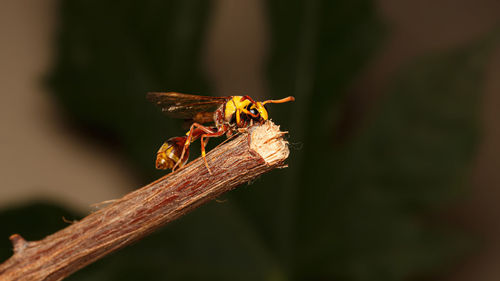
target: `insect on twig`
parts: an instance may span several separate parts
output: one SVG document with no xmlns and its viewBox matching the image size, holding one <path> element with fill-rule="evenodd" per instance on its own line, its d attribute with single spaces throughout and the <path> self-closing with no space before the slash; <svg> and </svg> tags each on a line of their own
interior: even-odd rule
<svg viewBox="0 0 500 281">
<path fill-rule="evenodd" d="M 172 117 L 193 120 L 190 128 L 186 135 L 181 137 L 173 137 L 167 140 L 158 150 L 155 164 L 157 169 L 170 169 L 174 170 L 181 167 L 188 161 L 189 155 L 189 148 L 192 142 L 200 138 L 201 146 L 201 155 L 210 174 L 211 172 L 206 159 L 206 153 L 205 148 L 208 142 L 209 138 L 221 136 L 225 134 L 229 138 L 235 134 L 255 124 L 261 124 L 268 120 L 268 113 L 265 105 L 269 103 L 283 103 L 296 100 L 291 96 L 278 100 L 256 101 L 248 96 L 231 96 L 219 97 L 203 96 L 170 92 L 152 92 L 147 94 L 147 99 L 161 107 L 163 112 Z M 205 123 L 213 123 L 208 126 L 201 125 Z"/>
</svg>

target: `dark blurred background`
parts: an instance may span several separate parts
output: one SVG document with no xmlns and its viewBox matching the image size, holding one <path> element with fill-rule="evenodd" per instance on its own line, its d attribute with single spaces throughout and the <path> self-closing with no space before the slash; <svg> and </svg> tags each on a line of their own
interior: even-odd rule
<svg viewBox="0 0 500 281">
<path fill-rule="evenodd" d="M 68 280 L 500 280 L 500 205 L 500 126 L 500 50 L 499 39 L 500 2 L 496 0 L 376 0 L 290 0 L 286 1 L 184 0 L 105 1 L 73 0 L 5 0 L 0 11 L 0 62 L 1 119 L 0 260 L 6 260 L 12 253 L 8 235 L 18 233 L 29 240 L 37 240 L 68 225 L 65 220 L 80 219 L 91 211 L 92 204 L 116 198 L 165 174 L 154 170 L 155 152 L 165 139 L 183 133 L 181 121 L 167 118 L 143 97 L 147 91 L 171 91 L 226 96 L 246 93 L 259 100 L 295 95 L 295 103 L 269 106 L 272 119 L 290 133 L 291 154 L 287 169 L 273 171 L 176 221 L 156 233 L 72 275 Z"/>
</svg>

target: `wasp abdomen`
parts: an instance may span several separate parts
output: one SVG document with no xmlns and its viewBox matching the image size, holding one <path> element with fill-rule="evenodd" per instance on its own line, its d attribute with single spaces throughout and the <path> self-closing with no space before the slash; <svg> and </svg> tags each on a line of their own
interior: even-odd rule
<svg viewBox="0 0 500 281">
<path fill-rule="evenodd" d="M 187 162 L 189 154 L 189 150 L 186 150 L 182 160 L 180 158 L 186 142 L 187 136 L 181 137 L 174 137 L 167 140 L 160 148 L 157 153 L 157 156 L 155 164 L 157 169 L 171 169 L 178 163 L 177 167 L 181 167 Z"/>
</svg>

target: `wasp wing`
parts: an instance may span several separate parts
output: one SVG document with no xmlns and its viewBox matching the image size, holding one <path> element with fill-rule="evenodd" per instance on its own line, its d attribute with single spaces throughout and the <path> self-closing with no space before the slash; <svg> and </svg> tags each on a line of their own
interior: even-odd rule
<svg viewBox="0 0 500 281">
<path fill-rule="evenodd" d="M 151 92 L 146 94 L 146 98 L 153 103 L 161 107 L 163 112 L 168 115 L 175 118 L 188 119 L 196 120 L 202 116 L 213 116 L 213 113 L 220 105 L 225 103 L 230 97 L 221 97 L 203 96 L 171 92 Z"/>
</svg>

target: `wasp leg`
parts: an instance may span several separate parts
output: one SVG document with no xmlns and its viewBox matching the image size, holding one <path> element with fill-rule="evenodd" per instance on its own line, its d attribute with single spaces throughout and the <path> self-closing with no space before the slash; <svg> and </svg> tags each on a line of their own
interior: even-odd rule
<svg viewBox="0 0 500 281">
<path fill-rule="evenodd" d="M 208 142 L 208 138 L 214 137 L 218 137 L 226 133 L 226 130 L 223 129 L 219 130 L 220 131 L 204 134 L 201 135 L 201 153 L 206 167 L 210 174 L 212 174 L 212 173 L 208 165 L 206 158 L 206 154 L 205 147 Z"/>
<path fill-rule="evenodd" d="M 179 159 L 183 159 L 186 152 L 189 152 L 189 147 L 191 143 L 204 133 L 210 134 L 217 130 L 216 129 L 215 127 L 206 127 L 202 125 L 197 123 L 193 123 L 190 128 L 189 132 L 187 134 L 187 138 L 186 140 L 180 156 Z M 174 170 L 178 167 L 180 162 L 178 162 L 173 166 L 172 170 Z"/>
<path fill-rule="evenodd" d="M 206 159 L 206 155 L 205 148 L 208 143 L 209 138 L 204 139 L 205 135 L 202 135 L 201 138 L 201 153 L 206 167 L 210 175 L 211 174 L 212 176 L 212 173 L 209 167 Z"/>
</svg>

